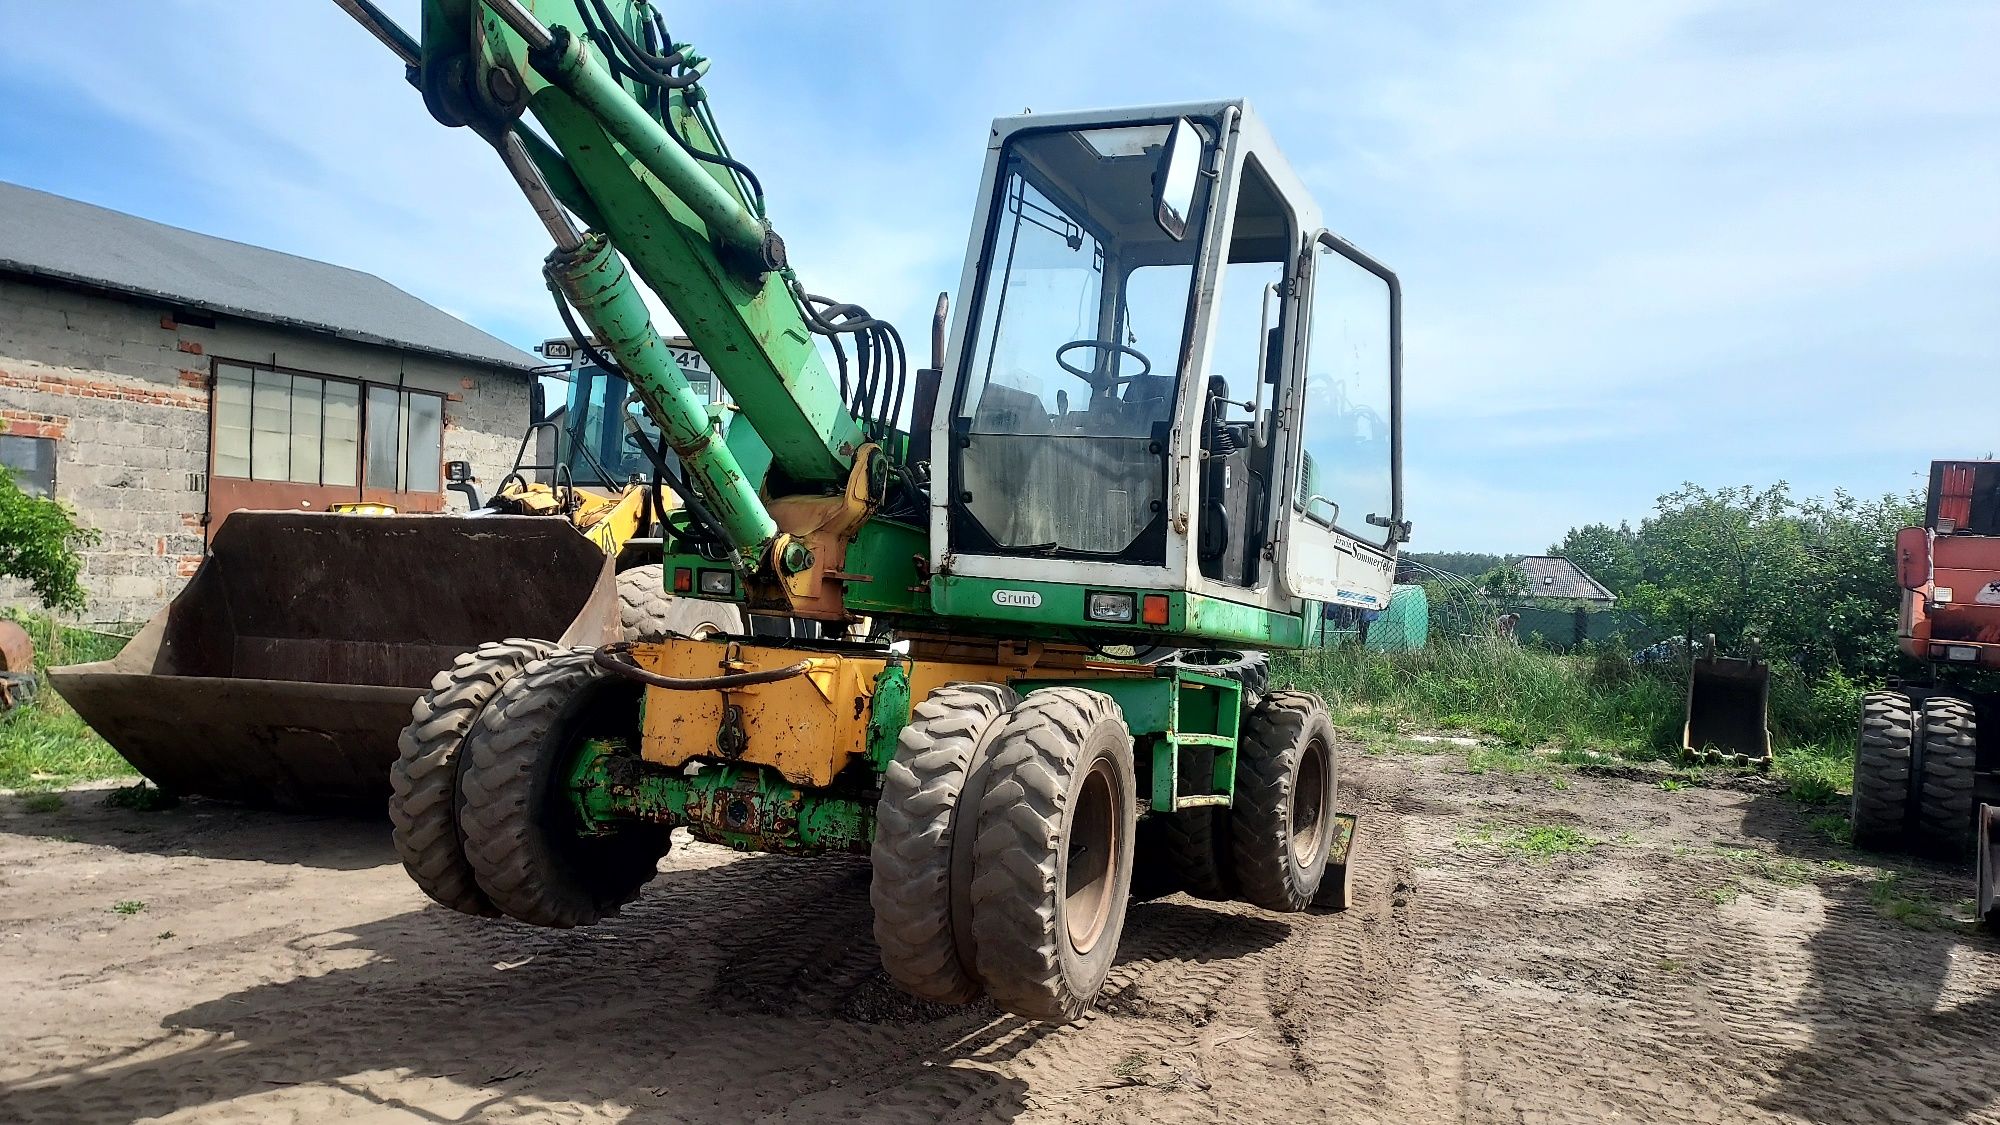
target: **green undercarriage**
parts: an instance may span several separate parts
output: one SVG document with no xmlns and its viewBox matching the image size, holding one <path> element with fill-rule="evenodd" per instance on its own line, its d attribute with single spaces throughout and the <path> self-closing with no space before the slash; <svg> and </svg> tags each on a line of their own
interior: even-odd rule
<svg viewBox="0 0 2000 1125">
<path fill-rule="evenodd" d="M 724 757 L 672 769 L 646 762 L 621 740 L 594 740 L 584 743 L 568 776 L 570 798 L 586 835 L 614 831 L 620 822 L 636 820 L 688 828 L 698 839 L 746 851 L 816 854 L 832 852 L 867 853 L 872 842 L 879 775 L 893 755 L 896 736 L 910 717 L 908 689 L 876 692 L 867 752 L 825 789 L 796 786 L 770 768 Z M 1052 685 L 1086 686 L 1117 699 L 1134 740 L 1135 764 L 1149 812 L 1231 803 L 1243 690 L 1235 680 L 1170 667 L 1151 677 L 1120 676 L 1020 680 L 1012 685 L 1023 694 Z"/>
</svg>

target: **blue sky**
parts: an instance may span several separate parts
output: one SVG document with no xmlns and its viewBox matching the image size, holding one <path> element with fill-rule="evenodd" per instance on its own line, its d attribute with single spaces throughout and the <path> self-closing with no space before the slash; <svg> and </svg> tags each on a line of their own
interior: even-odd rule
<svg viewBox="0 0 2000 1125">
<path fill-rule="evenodd" d="M 709 85 L 733 146 L 762 176 L 795 261 L 812 288 L 866 304 L 920 341 L 935 292 L 956 287 L 988 120 L 997 114 L 1242 95 L 1256 103 L 1337 230 L 1399 271 L 1406 291 L 1406 496 L 1420 548 L 1539 552 L 1573 523 L 1638 517 L 1674 485 L 1791 482 L 1800 493 L 1909 489 L 1929 458 L 2000 450 L 2000 3 L 1739 2 L 1059 3 L 1030 3 L 667 5 L 673 31 L 716 59 Z M 391 58 L 327 0 L 106 0 L 97 4 L 0 4 L 0 177 L 178 225 L 366 269 L 524 347 L 555 332 L 538 269 L 546 237 L 475 138 L 434 125 Z M 384 4 L 414 28 L 416 0 Z"/>
</svg>

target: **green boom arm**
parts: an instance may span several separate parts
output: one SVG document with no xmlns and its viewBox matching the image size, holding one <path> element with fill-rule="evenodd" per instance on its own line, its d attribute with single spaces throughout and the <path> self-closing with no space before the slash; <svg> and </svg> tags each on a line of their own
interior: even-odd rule
<svg viewBox="0 0 2000 1125">
<path fill-rule="evenodd" d="M 754 481 L 744 477 L 660 339 L 630 274 L 635 274 L 660 297 L 771 450 L 773 467 L 791 490 L 819 491 L 843 487 L 866 436 L 825 367 L 794 293 L 781 242 L 729 169 L 711 158 L 726 155 L 697 78 L 707 65 L 689 47 L 648 42 L 675 60 L 674 81 L 656 86 L 609 53 L 615 37 L 644 41 L 652 10 L 641 0 L 424 0 L 421 37 L 412 39 L 365 0 L 336 0 L 404 59 L 432 114 L 447 125 L 468 125 L 498 147 L 557 242 L 546 273 L 629 377 L 747 567 L 774 566 L 777 529 Z M 592 227 L 587 235 L 572 230 L 566 210 Z M 549 140 L 524 123 L 531 117 Z"/>
</svg>

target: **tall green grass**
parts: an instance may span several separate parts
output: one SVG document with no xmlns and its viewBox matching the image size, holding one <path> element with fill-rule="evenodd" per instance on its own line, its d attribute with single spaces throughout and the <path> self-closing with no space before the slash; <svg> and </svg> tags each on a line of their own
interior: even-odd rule
<svg viewBox="0 0 2000 1125">
<path fill-rule="evenodd" d="M 1272 668 L 1273 685 L 1317 692 L 1347 727 L 1384 734 L 1430 731 L 1470 733 L 1515 749 L 1592 750 L 1638 760 L 1671 758 L 1678 753 L 1685 710 L 1685 670 L 1634 666 L 1624 653 L 1602 649 L 1560 653 L 1511 643 L 1475 641 L 1437 643 L 1417 651 L 1384 652 L 1351 645 L 1281 657 Z M 1772 715 L 1775 771 L 1802 800 L 1833 800 L 1851 787 L 1851 741 L 1860 691 L 1850 682 L 1807 684 L 1788 669 L 1773 668 Z"/>
<path fill-rule="evenodd" d="M 136 776 L 136 772 L 71 710 L 42 678 L 34 701 L 0 717 L 0 787 L 31 792 L 53 790 L 82 781 Z M 123 647 L 124 637 L 59 625 L 50 616 L 9 612 L 5 616 L 22 624 L 35 642 L 37 673 L 49 666 L 108 659 Z"/>
</svg>

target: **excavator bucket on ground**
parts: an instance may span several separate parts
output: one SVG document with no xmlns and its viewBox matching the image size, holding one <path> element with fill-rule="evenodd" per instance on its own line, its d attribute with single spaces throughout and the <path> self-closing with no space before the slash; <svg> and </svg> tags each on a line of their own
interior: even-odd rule
<svg viewBox="0 0 2000 1125">
<path fill-rule="evenodd" d="M 618 639 L 619 607 L 612 558 L 564 520 L 530 516 L 359 515 L 240 511 L 229 516 L 189 585 L 112 660 L 49 669 L 49 681 L 78 714 L 144 775 L 167 792 L 314 811 L 380 811 L 386 798 L 397 739 L 420 692 L 461 653 L 491 640 L 519 636 L 595 645 Z"/>
<path fill-rule="evenodd" d="M 1717 658 L 1712 639 L 1705 653 L 1691 660 L 1682 748 L 1685 760 L 1702 763 L 1768 768 L 1771 760 L 1771 740 L 1768 728 L 1769 666 L 1756 658 Z"/>
</svg>

